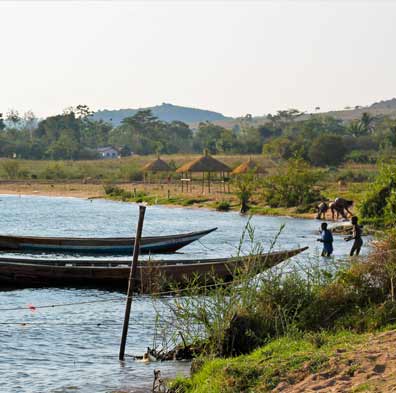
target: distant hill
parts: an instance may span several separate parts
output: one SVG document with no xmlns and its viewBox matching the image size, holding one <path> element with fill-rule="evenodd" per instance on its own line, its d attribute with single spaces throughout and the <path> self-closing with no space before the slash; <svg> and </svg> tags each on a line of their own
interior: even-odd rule
<svg viewBox="0 0 396 393">
<path fill-rule="evenodd" d="M 365 106 L 356 106 L 342 110 L 323 112 L 308 113 L 298 118 L 301 120 L 305 120 L 312 116 L 330 116 L 341 120 L 347 122 L 358 119 L 360 119 L 363 113 L 367 112 L 374 116 L 388 116 L 392 118 L 396 118 L 396 97 L 388 100 L 384 100 Z M 230 129 L 247 122 L 246 119 L 240 118 L 229 118 L 224 120 L 214 121 L 214 123 Z M 255 126 L 263 125 L 268 122 L 267 116 L 255 116 L 250 121 L 250 125 Z"/>
<path fill-rule="evenodd" d="M 392 98 L 392 99 L 380 101 L 380 102 L 372 104 L 370 107 L 370 108 L 377 109 L 387 109 L 396 110 L 396 98 Z"/>
<path fill-rule="evenodd" d="M 124 118 L 132 116 L 142 109 L 150 109 L 155 116 L 161 120 L 166 122 L 177 121 L 181 121 L 187 123 L 196 123 L 204 121 L 223 121 L 231 119 L 220 113 L 207 110 L 173 105 L 168 103 L 164 103 L 161 105 L 145 108 L 135 109 L 102 110 L 95 112 L 93 116 L 94 120 L 102 120 L 110 123 L 115 126 L 119 125 Z"/>
<path fill-rule="evenodd" d="M 376 116 L 382 115 L 389 116 L 395 118 L 396 116 L 396 98 L 392 98 L 392 99 L 380 101 L 371 105 L 363 106 L 356 106 L 353 108 L 345 108 L 345 110 L 333 111 L 322 113 L 318 113 L 318 115 L 326 115 L 334 117 L 340 119 L 344 121 L 349 121 L 361 118 L 362 114 L 366 112 Z"/>
<path fill-rule="evenodd" d="M 237 118 L 227 117 L 220 113 L 212 111 L 174 105 L 166 103 L 160 105 L 142 109 L 151 109 L 154 115 L 161 120 L 170 122 L 176 120 L 188 123 L 193 130 L 198 127 L 199 122 L 205 121 L 209 121 L 230 129 L 247 122 L 245 118 Z M 312 116 L 331 116 L 344 121 L 349 121 L 360 118 L 364 112 L 368 112 L 373 115 L 384 115 L 396 118 L 396 98 L 380 101 L 367 106 L 357 106 L 340 110 L 325 112 L 308 113 L 299 119 L 303 120 Z M 118 110 L 101 110 L 96 112 L 93 116 L 94 119 L 109 122 L 116 126 L 120 124 L 123 119 L 135 115 L 139 109 L 120 109 Z M 265 116 L 254 116 L 249 123 L 253 126 L 264 124 L 269 121 Z"/>
</svg>

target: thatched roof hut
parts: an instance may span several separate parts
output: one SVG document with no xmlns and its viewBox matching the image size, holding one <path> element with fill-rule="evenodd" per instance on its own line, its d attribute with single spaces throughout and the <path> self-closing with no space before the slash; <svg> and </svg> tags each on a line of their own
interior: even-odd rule
<svg viewBox="0 0 396 393">
<path fill-rule="evenodd" d="M 154 179 L 155 177 L 160 184 L 161 181 L 159 172 L 171 172 L 172 170 L 170 166 L 163 160 L 158 155 L 156 159 L 143 166 L 142 171 L 143 173 L 144 183 L 149 182 L 147 183 L 151 183 L 151 174 L 154 174 Z M 169 177 L 168 179 L 168 184 L 169 182 Z"/>
<path fill-rule="evenodd" d="M 163 160 L 158 157 L 157 158 L 157 159 L 145 165 L 142 169 L 143 172 L 168 172 L 172 170 L 168 164 Z"/>
<path fill-rule="evenodd" d="M 190 174 L 190 178 L 182 179 L 182 191 L 183 189 L 183 180 L 191 181 L 192 179 L 191 173 L 202 173 L 202 192 L 204 192 L 205 186 L 205 174 L 206 174 L 208 190 L 210 192 L 211 177 L 211 173 L 216 173 L 220 174 L 222 180 L 221 183 L 225 191 L 225 181 L 226 183 L 225 173 L 231 172 L 231 170 L 228 166 L 212 157 L 209 155 L 207 149 L 204 155 L 190 162 L 183 165 L 175 171 L 178 173 L 185 174 Z M 187 184 L 186 182 L 188 192 L 188 181 Z M 190 185 L 191 188 L 191 182 Z"/>
<path fill-rule="evenodd" d="M 205 155 L 198 158 L 190 162 L 185 164 L 179 168 L 175 171 L 178 173 L 201 172 L 201 173 L 206 172 L 231 172 L 231 170 L 228 166 L 205 153 Z"/>
<path fill-rule="evenodd" d="M 237 175 L 250 173 L 259 174 L 263 174 L 267 173 L 267 171 L 253 160 L 250 157 L 249 160 L 241 164 L 235 168 L 232 172 L 233 175 Z"/>
</svg>

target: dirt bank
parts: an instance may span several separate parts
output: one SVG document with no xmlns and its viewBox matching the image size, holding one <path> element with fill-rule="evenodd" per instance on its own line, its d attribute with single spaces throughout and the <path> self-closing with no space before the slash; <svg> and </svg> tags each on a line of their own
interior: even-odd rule
<svg viewBox="0 0 396 393">
<path fill-rule="evenodd" d="M 293 393 L 324 392 L 332 393 L 339 392 L 376 392 L 380 393 L 391 392 L 396 392 L 396 331 L 392 331 L 381 333 L 373 336 L 366 342 L 353 351 L 349 352 L 341 352 L 337 354 L 330 360 L 329 365 L 326 369 L 314 374 L 310 374 L 297 384 L 291 385 L 285 382 L 280 384 L 273 392 Z"/>
</svg>

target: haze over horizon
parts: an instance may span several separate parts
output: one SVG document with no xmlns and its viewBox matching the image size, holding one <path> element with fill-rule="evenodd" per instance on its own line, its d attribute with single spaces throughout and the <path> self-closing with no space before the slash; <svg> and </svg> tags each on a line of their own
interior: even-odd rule
<svg viewBox="0 0 396 393">
<path fill-rule="evenodd" d="M 346 106 L 364 105 L 396 96 L 396 53 L 392 50 L 395 33 L 396 4 L 388 1 L 376 2 L 359 1 L 339 2 L 205 2 L 46 2 L 0 2 L 2 47 L 0 83 L 0 113 L 15 108 L 21 111 L 32 110 L 40 117 L 58 113 L 68 106 L 86 103 L 92 110 L 145 107 L 157 105 L 163 102 L 217 111 L 227 116 L 262 115 L 291 107 L 306 111 L 342 109 Z"/>
</svg>

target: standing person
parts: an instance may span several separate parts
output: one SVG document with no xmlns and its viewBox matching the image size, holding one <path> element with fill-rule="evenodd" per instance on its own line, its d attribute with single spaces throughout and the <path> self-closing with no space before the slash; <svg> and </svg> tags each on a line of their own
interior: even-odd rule
<svg viewBox="0 0 396 393">
<path fill-rule="evenodd" d="M 353 226 L 353 230 L 352 235 L 344 239 L 347 241 L 354 240 L 350 253 L 350 256 L 354 256 L 354 255 L 358 256 L 360 253 L 361 248 L 363 244 L 362 235 L 362 229 L 358 223 L 358 218 L 354 215 L 351 220 L 352 226 Z"/>
<path fill-rule="evenodd" d="M 326 218 L 326 213 L 329 209 L 329 207 L 325 201 L 322 201 L 317 207 L 317 219 L 321 219 L 323 215 L 323 219 L 325 220 Z"/>
<path fill-rule="evenodd" d="M 322 223 L 321 226 L 321 238 L 317 240 L 323 243 L 323 247 L 322 254 L 320 255 L 330 257 L 333 252 L 333 237 L 331 232 L 327 227 L 327 223 Z"/>
</svg>

